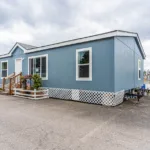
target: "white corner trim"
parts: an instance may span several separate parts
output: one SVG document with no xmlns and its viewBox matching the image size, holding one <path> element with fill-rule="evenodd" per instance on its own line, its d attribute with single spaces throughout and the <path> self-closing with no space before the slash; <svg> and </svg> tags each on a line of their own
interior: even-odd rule
<svg viewBox="0 0 150 150">
<path fill-rule="evenodd" d="M 77 49 L 76 52 L 76 81 L 92 81 L 92 47 L 88 47 L 88 48 Z M 85 51 L 89 51 L 89 78 L 79 78 L 79 72 L 78 65 L 79 67 L 78 60 L 78 56 L 79 52 L 84 52 Z"/>
<path fill-rule="evenodd" d="M 142 60 L 138 59 L 138 80 L 141 80 L 141 74 L 139 79 L 139 69 L 141 71 L 141 61 Z M 140 65 L 139 67 L 139 63 L 140 61 Z M 141 73 L 142 72 L 140 72 L 140 73 Z"/>
<path fill-rule="evenodd" d="M 48 80 L 48 54 L 43 54 L 45 55 L 39 55 L 28 57 L 28 76 L 29 74 L 29 59 L 37 58 L 42 57 L 46 57 L 46 77 L 41 79 L 44 80 Z"/>
<path fill-rule="evenodd" d="M 6 77 L 2 77 L 2 63 L 7 62 L 7 77 L 8 75 L 8 60 L 3 60 L 5 61 L 1 61 L 1 79 L 5 78 Z"/>
</svg>

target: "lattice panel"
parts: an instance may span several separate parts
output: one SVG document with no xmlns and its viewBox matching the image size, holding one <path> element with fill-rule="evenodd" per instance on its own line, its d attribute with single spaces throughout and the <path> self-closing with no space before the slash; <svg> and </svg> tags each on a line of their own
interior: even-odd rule
<svg viewBox="0 0 150 150">
<path fill-rule="evenodd" d="M 114 93 L 112 92 L 103 92 L 102 103 L 102 105 L 111 106 L 112 106 L 112 105 L 114 101 Z"/>
<path fill-rule="evenodd" d="M 79 93 L 80 101 L 84 102 L 97 104 L 101 104 L 103 95 L 103 93 L 94 91 L 80 90 Z"/>
<path fill-rule="evenodd" d="M 62 99 L 69 99 L 67 100 L 72 99 L 72 90 L 71 89 L 67 89 L 55 88 L 49 88 L 49 97 L 57 98 Z"/>
<path fill-rule="evenodd" d="M 90 103 L 99 104 L 110 106 L 115 106 L 123 102 L 124 91 L 116 92 L 118 93 L 108 92 L 95 91 L 83 90 L 69 89 L 53 88 L 49 88 L 49 97 L 57 98 L 61 99 L 74 100 L 84 102 Z"/>
</svg>

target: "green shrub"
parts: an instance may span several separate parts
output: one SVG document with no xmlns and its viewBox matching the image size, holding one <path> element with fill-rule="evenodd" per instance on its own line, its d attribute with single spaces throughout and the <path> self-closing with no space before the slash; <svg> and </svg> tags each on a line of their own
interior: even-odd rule
<svg viewBox="0 0 150 150">
<path fill-rule="evenodd" d="M 42 86 L 42 81 L 39 75 L 36 74 L 32 76 L 33 82 L 33 88 L 37 90 L 38 90 L 38 88 Z"/>
</svg>

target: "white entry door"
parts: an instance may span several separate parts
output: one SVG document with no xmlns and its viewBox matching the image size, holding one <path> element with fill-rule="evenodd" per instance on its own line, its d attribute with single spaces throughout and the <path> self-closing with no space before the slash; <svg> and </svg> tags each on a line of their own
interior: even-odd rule
<svg viewBox="0 0 150 150">
<path fill-rule="evenodd" d="M 22 60 L 23 59 L 19 58 L 15 60 L 15 73 L 16 75 L 20 73 L 21 71 L 22 73 Z"/>
</svg>

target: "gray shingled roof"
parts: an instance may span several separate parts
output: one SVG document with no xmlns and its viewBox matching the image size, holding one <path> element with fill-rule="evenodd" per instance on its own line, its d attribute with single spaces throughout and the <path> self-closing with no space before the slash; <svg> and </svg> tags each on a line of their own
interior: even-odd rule
<svg viewBox="0 0 150 150">
<path fill-rule="evenodd" d="M 36 46 L 34 46 L 22 43 L 18 42 L 19 46 L 20 45 L 27 50 L 29 50 L 33 48 L 36 48 Z"/>
</svg>

